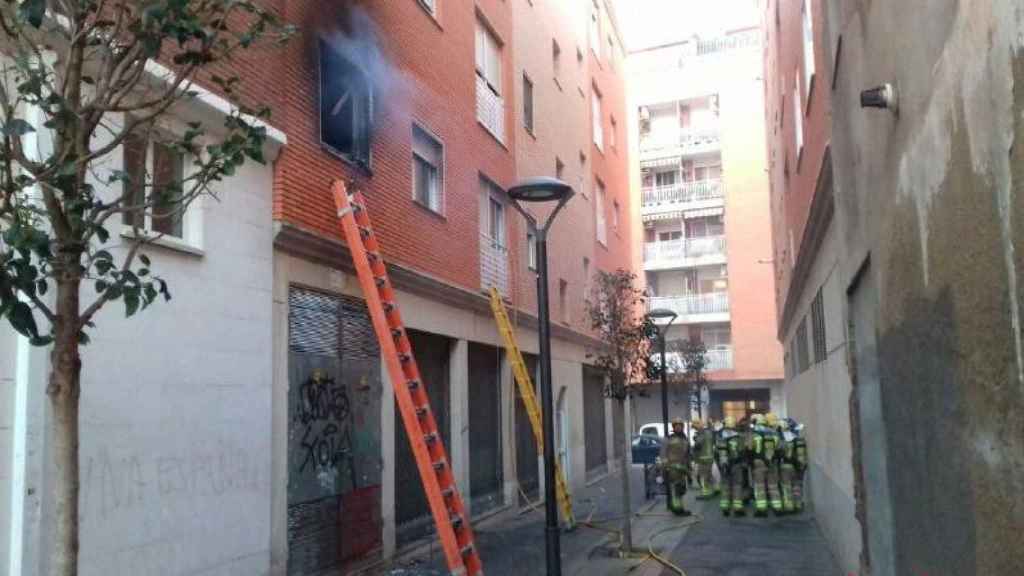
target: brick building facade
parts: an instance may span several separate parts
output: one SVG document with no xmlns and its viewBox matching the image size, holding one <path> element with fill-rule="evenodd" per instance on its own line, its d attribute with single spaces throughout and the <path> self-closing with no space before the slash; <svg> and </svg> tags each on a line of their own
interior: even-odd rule
<svg viewBox="0 0 1024 576">
<path fill-rule="evenodd" d="M 294 575 L 336 564 L 352 566 L 395 551 L 430 533 L 431 521 L 386 377 L 359 342 L 368 325 L 329 194 L 330 182 L 341 177 L 364 194 L 392 276 L 458 484 L 475 517 L 522 505 L 519 488 L 530 498 L 540 490 L 538 455 L 485 297 L 492 286 L 507 298 L 528 363 L 536 362 L 536 285 L 530 233 L 504 192 L 516 180 L 531 176 L 559 176 L 578 190 L 551 230 L 549 259 L 557 449 L 572 488 L 608 471 L 620 454 L 613 436 L 623 418 L 599 392 L 600 382 L 584 376 L 589 338 L 583 321 L 588 278 L 598 270 L 631 269 L 627 147 L 621 121 L 625 116 L 621 44 L 609 4 L 589 0 L 566 3 L 484 0 L 471 5 L 443 0 L 382 3 L 349 3 L 327 10 L 318 2 L 289 3 L 285 19 L 300 24 L 301 36 L 287 49 L 278 122 L 290 141 L 275 167 L 275 453 L 271 553 L 274 570 Z M 323 469 L 343 478 L 328 486 L 314 486 L 295 455 L 303 449 L 294 415 L 299 392 L 317 370 L 327 371 L 344 395 L 368 408 L 352 415 L 350 446 L 355 457 Z M 342 326 L 339 338 L 326 338 L 308 329 L 310 321 Z M 592 16 L 602 41 L 591 49 Z M 346 537 L 357 521 L 366 539 Z M 340 555 L 323 554 L 324 547 L 341 548 Z M 327 517 L 334 528 L 309 519 Z"/>
</svg>

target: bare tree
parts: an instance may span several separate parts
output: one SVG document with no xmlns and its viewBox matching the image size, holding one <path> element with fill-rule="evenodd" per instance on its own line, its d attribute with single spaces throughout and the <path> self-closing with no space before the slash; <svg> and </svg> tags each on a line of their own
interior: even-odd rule
<svg viewBox="0 0 1024 576">
<path fill-rule="evenodd" d="M 598 367 L 603 370 L 606 376 L 605 396 L 617 401 L 617 409 L 624 414 L 625 402 L 633 392 L 633 383 L 643 381 L 647 371 L 650 349 L 650 325 L 645 316 L 645 295 L 635 286 L 636 276 L 630 272 L 620 269 L 614 272 L 599 271 L 596 275 L 587 303 L 587 310 L 591 328 L 603 346 L 588 353 Z M 627 436 L 616 439 L 623 444 L 621 467 L 623 490 L 623 502 L 622 553 L 632 552 L 630 479 L 629 468 L 630 446 Z"/>
<path fill-rule="evenodd" d="M 238 77 L 217 75 L 231 69 L 230 54 L 265 41 L 283 40 L 292 32 L 257 2 L 244 0 L 23 0 L 0 5 L 0 235 L 0 315 L 35 346 L 51 346 L 51 363 L 47 390 L 53 416 L 51 420 L 54 524 L 50 563 L 52 575 L 76 575 L 78 551 L 80 347 L 86 343 L 97 313 L 108 304 L 120 300 L 128 317 L 170 294 L 166 280 L 155 274 L 143 248 L 161 234 L 146 229 L 145 222 L 175 222 L 195 199 L 210 192 L 209 185 L 231 175 L 247 160 L 262 161 L 268 111 L 240 105 L 236 91 Z M 160 131 L 157 125 L 179 105 L 197 96 L 193 83 L 200 75 L 237 106 L 215 132 L 198 122 L 179 133 Z M 133 142 L 162 146 L 190 163 L 189 175 L 172 179 L 152 171 L 109 168 L 109 154 Z M 135 232 L 117 258 L 109 249 L 112 228 L 119 230 L 124 222 Z"/>
</svg>

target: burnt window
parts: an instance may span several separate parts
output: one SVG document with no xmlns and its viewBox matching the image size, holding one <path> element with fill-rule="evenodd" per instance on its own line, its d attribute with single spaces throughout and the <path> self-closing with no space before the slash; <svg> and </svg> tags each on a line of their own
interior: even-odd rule
<svg viewBox="0 0 1024 576">
<path fill-rule="evenodd" d="M 320 40 L 320 135 L 322 144 L 331 151 L 360 166 L 369 168 L 372 133 L 372 92 L 368 77 L 363 70 L 324 40 Z"/>
</svg>

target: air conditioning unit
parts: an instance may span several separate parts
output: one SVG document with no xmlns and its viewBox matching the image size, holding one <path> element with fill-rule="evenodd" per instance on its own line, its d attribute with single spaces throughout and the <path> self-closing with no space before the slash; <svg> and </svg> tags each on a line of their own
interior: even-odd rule
<svg viewBox="0 0 1024 576">
<path fill-rule="evenodd" d="M 650 121 L 650 112 L 648 106 L 641 106 L 639 112 L 639 116 L 641 121 Z"/>
</svg>

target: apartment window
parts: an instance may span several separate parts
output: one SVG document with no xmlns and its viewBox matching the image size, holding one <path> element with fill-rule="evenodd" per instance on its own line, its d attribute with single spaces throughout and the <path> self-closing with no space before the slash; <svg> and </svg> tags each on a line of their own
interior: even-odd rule
<svg viewBox="0 0 1024 576">
<path fill-rule="evenodd" d="M 614 70 L 615 52 L 615 47 L 613 38 L 609 35 L 607 39 L 608 41 L 608 47 L 607 60 L 611 69 Z"/>
<path fill-rule="evenodd" d="M 675 185 L 677 180 L 677 171 L 668 171 L 666 172 L 655 172 L 655 185 L 659 187 Z"/>
<path fill-rule="evenodd" d="M 141 208 L 122 213 L 122 222 L 126 226 L 179 239 L 185 238 L 181 183 L 184 178 L 184 157 L 168 145 L 136 134 L 132 134 L 123 139 L 123 170 L 127 176 L 125 196 L 128 205 Z"/>
<path fill-rule="evenodd" d="M 590 273 L 590 259 L 587 257 L 583 257 L 583 279 L 585 290 L 589 287 Z"/>
<path fill-rule="evenodd" d="M 533 225 L 530 223 L 527 233 L 527 246 L 526 248 L 528 269 L 535 271 L 538 269 L 537 237 L 536 231 Z"/>
<path fill-rule="evenodd" d="M 560 180 L 564 180 L 564 171 L 565 165 L 560 159 L 556 157 L 555 162 L 555 177 Z"/>
<path fill-rule="evenodd" d="M 617 146 L 617 122 L 614 116 L 610 116 L 610 121 L 609 144 L 614 150 Z"/>
<path fill-rule="evenodd" d="M 613 201 L 612 226 L 614 231 L 618 232 L 619 228 L 620 207 L 618 201 Z"/>
<path fill-rule="evenodd" d="M 586 162 L 587 158 L 585 153 L 581 150 L 578 155 L 579 159 L 580 176 L 579 177 L 579 190 L 584 199 L 589 199 L 586 186 L 587 181 L 585 176 L 587 172 L 586 167 Z"/>
<path fill-rule="evenodd" d="M 596 230 L 597 240 L 603 245 L 607 246 L 607 237 L 605 213 L 605 188 L 603 182 L 597 180 L 595 186 L 596 191 L 595 196 Z"/>
<path fill-rule="evenodd" d="M 478 20 L 476 30 L 476 42 L 477 108 L 477 118 L 486 129 L 500 141 L 504 139 L 504 103 L 501 97 L 502 93 L 501 46 L 496 37 L 484 23 Z"/>
<path fill-rule="evenodd" d="M 802 116 L 800 106 L 800 82 L 798 76 L 794 78 L 793 100 L 793 106 L 795 129 L 796 157 L 797 171 L 799 171 L 800 162 L 803 146 L 803 133 Z"/>
<path fill-rule="evenodd" d="M 322 39 L 319 44 L 320 60 L 320 140 L 326 148 L 353 163 L 368 168 L 371 160 L 372 118 L 372 92 L 368 78 L 364 71 L 346 58 Z"/>
<path fill-rule="evenodd" d="M 497 39 L 484 23 L 478 21 L 476 29 L 476 74 L 484 80 L 489 88 L 497 95 L 501 96 L 501 47 Z"/>
<path fill-rule="evenodd" d="M 557 41 L 553 39 L 552 42 L 552 55 L 553 73 L 556 80 L 560 77 L 561 71 L 561 49 Z"/>
<path fill-rule="evenodd" d="M 423 206 L 439 214 L 443 212 L 443 176 L 444 162 L 442 144 L 427 131 L 414 124 L 412 131 L 413 172 L 413 198 Z"/>
<path fill-rule="evenodd" d="M 480 224 L 481 234 L 491 247 L 503 250 L 506 246 L 506 231 L 504 191 L 488 179 L 481 175 L 480 180 Z"/>
<path fill-rule="evenodd" d="M 568 284 L 566 280 L 560 278 L 559 285 L 559 307 L 561 314 L 563 323 L 568 324 L 570 323 L 570 315 L 568 303 L 568 297 L 567 293 Z"/>
<path fill-rule="evenodd" d="M 596 2 L 592 6 L 591 18 L 589 26 L 589 37 L 590 47 L 596 57 L 600 57 L 600 9 Z"/>
<path fill-rule="evenodd" d="M 660 232 L 658 235 L 658 240 L 662 242 L 666 242 L 674 240 L 678 240 L 682 239 L 682 231 L 678 230 L 671 231 Z"/>
<path fill-rule="evenodd" d="M 803 0 L 802 5 L 803 58 L 804 70 L 804 81 L 808 94 L 808 101 L 813 84 L 811 83 L 815 73 L 814 42 L 813 22 L 812 13 L 812 4 L 811 0 Z"/>
<path fill-rule="evenodd" d="M 526 130 L 532 134 L 534 130 L 534 112 L 533 83 L 524 73 L 523 80 L 523 123 Z"/>
<path fill-rule="evenodd" d="M 807 319 L 806 315 L 801 321 L 796 333 L 796 344 L 798 367 L 799 373 L 802 373 L 808 369 L 810 365 L 810 357 L 808 348 L 807 333 Z"/>
<path fill-rule="evenodd" d="M 825 361 L 827 356 L 827 350 L 823 301 L 823 293 L 820 287 L 812 303 L 811 310 L 813 337 L 814 362 L 819 363 Z"/>
<path fill-rule="evenodd" d="M 603 150 L 603 144 L 604 140 L 603 133 L 603 128 L 602 107 L 601 96 L 595 88 L 592 92 L 592 121 L 593 141 L 599 150 Z"/>
<path fill-rule="evenodd" d="M 431 15 L 436 17 L 437 12 L 436 3 L 437 0 L 418 0 L 421 6 L 431 14 Z"/>
</svg>

